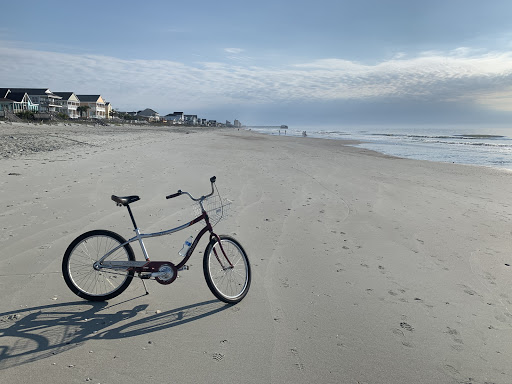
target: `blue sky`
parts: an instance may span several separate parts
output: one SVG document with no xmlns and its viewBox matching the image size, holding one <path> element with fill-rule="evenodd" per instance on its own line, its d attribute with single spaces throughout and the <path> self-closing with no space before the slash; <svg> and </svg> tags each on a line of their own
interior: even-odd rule
<svg viewBox="0 0 512 384">
<path fill-rule="evenodd" d="M 293 1 L 261 0 L 257 2 L 200 0 L 185 2 L 153 1 L 68 2 L 25 0 L 22 5 L 12 1 L 1 4 L 0 45 L 0 87 L 46 87 L 54 91 L 73 91 L 78 94 L 100 94 L 120 110 L 154 109 L 161 114 L 178 111 L 224 121 L 238 119 L 247 124 L 332 125 L 385 124 L 507 124 L 512 122 L 512 2 L 499 0 L 479 1 L 468 0 L 392 1 L 297 0 Z"/>
</svg>

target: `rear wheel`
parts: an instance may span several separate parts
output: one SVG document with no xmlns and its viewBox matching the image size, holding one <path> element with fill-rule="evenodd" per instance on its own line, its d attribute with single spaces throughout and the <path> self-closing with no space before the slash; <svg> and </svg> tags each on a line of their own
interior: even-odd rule
<svg viewBox="0 0 512 384">
<path fill-rule="evenodd" d="M 66 250 L 62 263 L 62 270 L 65 282 L 71 290 L 78 296 L 91 301 L 102 301 L 111 299 L 122 293 L 130 284 L 134 274 L 133 270 L 113 269 L 104 269 L 98 270 L 93 267 L 94 263 L 111 250 L 126 242 L 124 238 L 114 232 L 103 230 L 94 230 L 83 234 L 74 240 Z M 112 261 L 135 261 L 134 253 L 130 245 L 126 243 L 106 259 Z"/>
<path fill-rule="evenodd" d="M 228 236 L 220 235 L 221 241 L 219 245 L 217 238 L 212 239 L 205 250 L 203 265 L 204 273 L 207 284 L 213 294 L 220 300 L 227 303 L 234 304 L 240 302 L 246 295 L 249 289 L 251 281 L 251 271 L 249 261 L 246 252 L 238 241 Z M 226 255 L 221 251 L 221 245 Z"/>
</svg>

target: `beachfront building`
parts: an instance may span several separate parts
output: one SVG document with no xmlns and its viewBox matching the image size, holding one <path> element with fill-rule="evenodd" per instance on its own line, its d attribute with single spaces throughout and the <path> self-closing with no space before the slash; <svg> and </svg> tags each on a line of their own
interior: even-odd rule
<svg viewBox="0 0 512 384">
<path fill-rule="evenodd" d="M 106 119 L 106 108 L 104 99 L 99 95 L 76 95 L 80 101 L 80 106 L 88 108 L 86 113 L 88 117 L 102 119 Z"/>
<path fill-rule="evenodd" d="M 13 113 L 18 113 L 24 111 L 37 112 L 39 106 L 33 103 L 29 96 L 26 92 L 12 92 L 11 89 L 4 88 L 0 88 L 0 111 L 9 111 Z"/>
<path fill-rule="evenodd" d="M 180 125 L 184 124 L 185 119 L 184 117 L 184 113 L 182 112 L 176 112 L 167 115 L 163 118 L 171 124 Z"/>
<path fill-rule="evenodd" d="M 46 88 L 9 88 L 12 94 L 26 93 L 29 97 L 33 105 L 34 104 L 38 104 L 38 111 L 41 113 L 56 112 L 60 111 L 61 104 L 61 97 L 56 95 Z M 5 88 L 0 89 L 0 94 L 2 89 L 7 89 Z"/>
<path fill-rule="evenodd" d="M 235 119 L 234 122 L 234 127 L 236 128 L 240 128 L 242 125 L 239 120 Z"/>
<path fill-rule="evenodd" d="M 80 105 L 80 101 L 76 95 L 72 92 L 55 92 L 53 93 L 61 98 L 61 107 L 60 112 L 66 114 L 69 118 L 74 119 L 80 117 L 77 109 Z"/>
<path fill-rule="evenodd" d="M 197 125 L 198 119 L 197 115 L 184 115 L 184 121 L 186 125 L 196 126 Z"/>
<path fill-rule="evenodd" d="M 139 111 L 137 112 L 137 116 L 141 117 L 150 122 L 156 122 L 160 121 L 160 115 L 155 111 L 149 108 L 144 109 L 146 110 Z"/>
<path fill-rule="evenodd" d="M 106 118 L 108 119 L 112 119 L 114 115 L 114 111 L 110 102 L 105 102 L 105 106 Z"/>
</svg>

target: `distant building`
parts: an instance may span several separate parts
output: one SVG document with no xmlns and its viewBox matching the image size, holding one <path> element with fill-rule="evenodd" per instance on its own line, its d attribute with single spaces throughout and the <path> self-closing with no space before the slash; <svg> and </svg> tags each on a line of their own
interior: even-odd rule
<svg viewBox="0 0 512 384">
<path fill-rule="evenodd" d="M 13 92 L 9 89 L 4 88 L 0 88 L 0 111 L 9 111 L 14 113 L 18 113 L 27 110 L 27 111 L 36 112 L 38 111 L 38 105 L 33 103 L 29 96 L 26 92 Z"/>
<path fill-rule="evenodd" d="M 196 126 L 198 121 L 197 115 L 184 115 L 184 121 L 186 125 Z"/>
<path fill-rule="evenodd" d="M 234 122 L 234 127 L 236 128 L 240 128 L 242 125 L 239 120 L 235 119 Z"/>
<path fill-rule="evenodd" d="M 101 95 L 76 95 L 80 101 L 80 106 L 87 106 L 89 107 L 87 111 L 87 116 L 92 118 L 105 119 L 106 117 L 106 113 L 105 102 Z"/>
<path fill-rule="evenodd" d="M 108 119 L 112 119 L 113 117 L 113 110 L 112 106 L 110 102 L 105 102 L 105 106 L 106 118 Z"/>
<path fill-rule="evenodd" d="M 72 92 L 55 92 L 53 93 L 61 98 L 61 107 L 60 112 L 66 114 L 69 118 L 74 119 L 80 117 L 77 109 L 80 105 L 80 101 L 76 95 Z"/>
<path fill-rule="evenodd" d="M 184 117 L 184 113 L 182 112 L 174 112 L 174 113 L 163 116 L 165 117 L 163 118 L 172 124 L 174 124 L 179 125 L 184 124 L 185 119 Z"/>
<path fill-rule="evenodd" d="M 156 122 L 160 121 L 160 115 L 155 111 L 149 108 L 144 109 L 146 110 L 136 112 L 138 117 L 139 116 L 149 121 L 150 122 Z"/>
<path fill-rule="evenodd" d="M 46 88 L 2 88 L 0 91 L 4 89 L 9 90 L 12 94 L 26 93 L 30 97 L 32 104 L 39 104 L 38 111 L 45 113 L 50 112 L 56 112 L 60 110 L 61 104 L 61 97 L 56 95 Z"/>
</svg>

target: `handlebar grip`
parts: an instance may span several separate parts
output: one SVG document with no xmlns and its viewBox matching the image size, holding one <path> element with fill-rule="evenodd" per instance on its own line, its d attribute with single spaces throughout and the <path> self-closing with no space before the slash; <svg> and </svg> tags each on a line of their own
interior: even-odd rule
<svg viewBox="0 0 512 384">
<path fill-rule="evenodd" d="M 210 182 L 213 183 L 217 182 L 216 181 L 216 176 L 214 176 L 210 178 Z"/>
<path fill-rule="evenodd" d="M 177 193 L 166 196 L 166 199 L 169 199 L 180 196 L 182 193 L 181 189 L 180 191 L 179 189 Z"/>
</svg>

